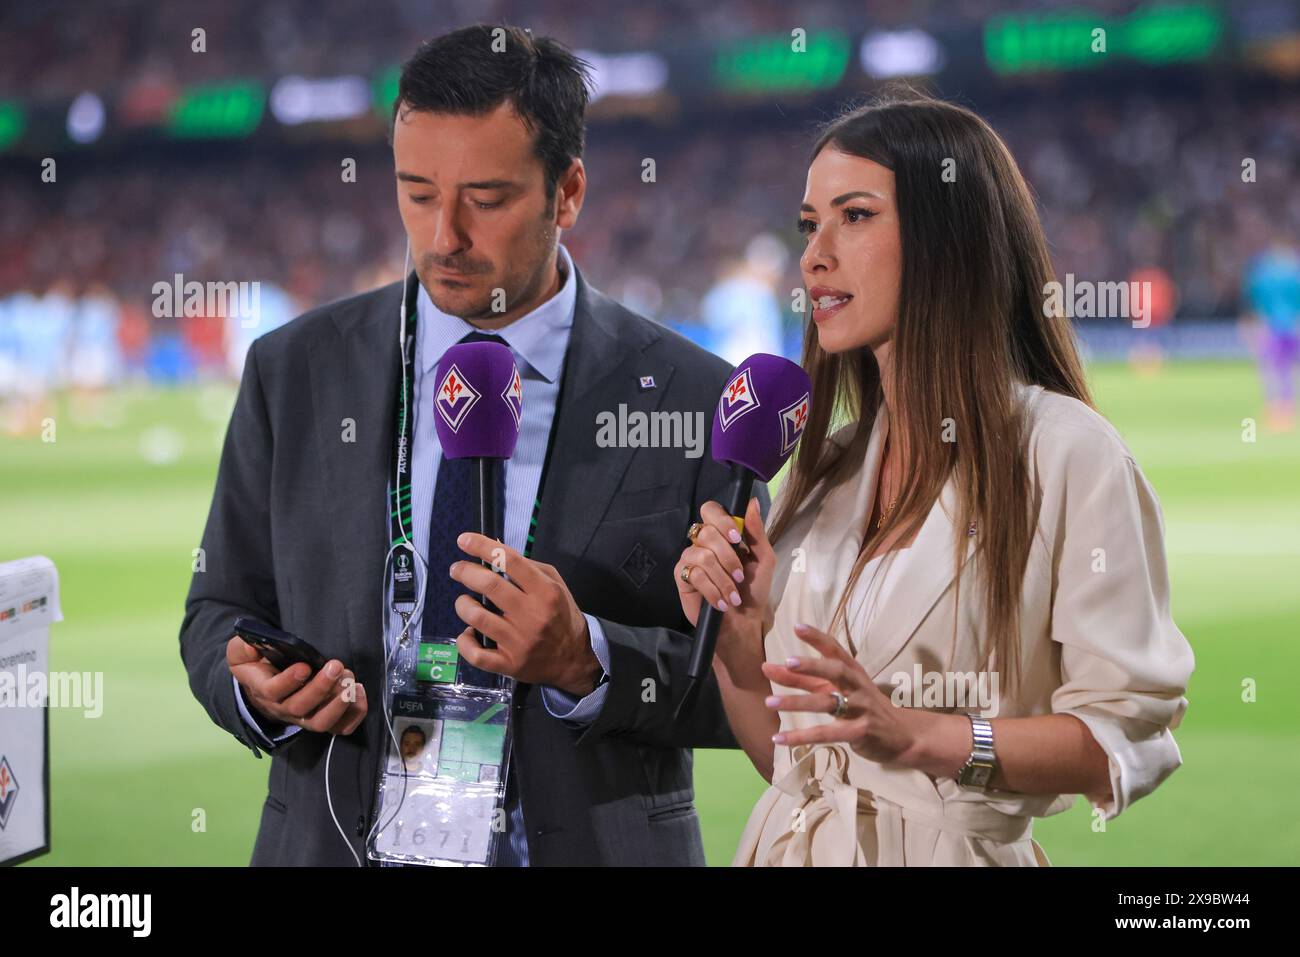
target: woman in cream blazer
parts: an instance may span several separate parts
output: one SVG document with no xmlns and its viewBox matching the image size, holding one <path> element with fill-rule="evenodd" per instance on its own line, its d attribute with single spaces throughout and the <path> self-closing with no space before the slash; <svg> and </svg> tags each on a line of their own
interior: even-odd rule
<svg viewBox="0 0 1300 957">
<path fill-rule="evenodd" d="M 974 710 L 991 719 L 1070 713 L 1083 722 L 1108 756 L 1111 793 L 1092 802 L 1108 821 L 1153 789 L 1182 763 L 1173 735 L 1188 705 L 1183 693 L 1192 667 L 1191 649 L 1170 618 L 1160 510 L 1154 493 L 1113 428 L 1087 406 L 1035 386 L 1018 389 L 1030 415 L 1034 494 L 1043 497 L 1037 536 L 1022 594 L 1020 643 L 1026 668 L 1024 692 L 1013 696 L 998 687 L 995 708 Z M 736 864 L 1047 864 L 1047 858 L 1031 837 L 1032 819 L 1064 811 L 1076 797 L 965 790 L 953 779 L 867 761 L 843 743 L 815 746 L 776 747 L 773 783 L 755 808 L 740 843 Z M 914 672 L 968 675 L 978 671 L 971 642 L 952 644 L 954 612 L 959 635 L 979 632 L 982 611 L 976 588 L 954 589 L 950 485 L 893 572 L 901 574 L 864 631 L 851 622 L 850 633 L 863 639 L 846 649 L 886 697 L 916 687 Z M 805 622 L 822 631 L 860 545 L 861 503 L 871 501 L 889 414 L 881 407 L 861 473 L 816 502 L 772 548 L 779 559 L 772 592 L 781 596 L 766 642 L 767 661 L 780 663 L 809 651 L 794 635 L 795 625 Z M 782 730 L 826 724 L 829 715 L 795 711 L 782 715 Z M 802 559 L 803 571 L 791 574 L 791 564 Z"/>
<path fill-rule="evenodd" d="M 894 413 L 961 379 L 961 371 L 905 357 L 904 323 L 931 323 L 944 306 L 907 313 L 917 278 L 905 261 L 928 224 L 906 208 L 904 189 L 943 189 L 918 180 L 907 166 L 956 153 L 986 223 L 1007 178 L 1020 179 L 1012 164 L 980 179 L 981 157 L 998 156 L 996 136 L 974 115 L 934 100 L 868 107 L 839 120 L 815 150 L 803 215 L 815 219 L 802 265 L 815 308 L 805 347 L 806 365 L 836 354 L 867 356 L 858 398 L 863 417 L 829 434 L 810 450 L 811 424 L 798 455 L 855 458 L 835 481 L 801 482 L 797 458 L 772 507 L 780 531 L 770 541 L 754 500 L 739 531 L 718 504 L 707 503 L 676 569 L 683 608 L 693 621 L 704 599 L 725 611 L 715 669 L 733 732 L 771 786 L 755 806 L 735 857 L 737 865 L 1047 865 L 1048 858 L 1032 837 L 1032 819 L 1064 811 L 1083 793 L 1107 821 L 1153 790 L 1182 763 L 1172 734 L 1186 711 L 1193 652 L 1171 619 L 1161 511 L 1154 492 L 1119 435 L 1088 402 L 1065 320 L 1027 311 L 968 348 L 985 351 L 964 388 L 1007 397 L 1009 427 L 989 427 L 973 399 L 957 406 L 954 463 L 982 440 L 984 452 L 965 474 L 956 466 L 907 528 L 888 524 L 925 461 L 911 452 L 926 440 L 904 432 Z M 1029 516 L 1014 628 L 997 644 L 986 584 L 990 575 L 1007 573 L 986 526 Z M 1023 464 L 1024 491 L 1003 513 L 963 501 L 961 475 L 992 476 L 1000 454 Z M 934 266 L 938 286 L 986 277 L 1038 236 L 1036 218 L 1004 251 L 993 248 L 977 277 Z M 995 754 L 991 779 L 957 778 L 978 761 L 974 717 L 987 720 Z M 1008 223 L 1028 206 L 1023 188 L 1002 211 Z M 899 380 L 905 369 L 934 369 L 935 382 Z M 835 403 L 814 371 L 813 405 Z M 961 448 L 963 427 L 982 436 Z M 959 339 L 962 312 L 946 334 Z M 960 516 L 986 515 L 985 528 Z M 980 147 L 962 154 L 963 136 Z M 959 199 L 951 221 L 963 221 Z"/>
</svg>

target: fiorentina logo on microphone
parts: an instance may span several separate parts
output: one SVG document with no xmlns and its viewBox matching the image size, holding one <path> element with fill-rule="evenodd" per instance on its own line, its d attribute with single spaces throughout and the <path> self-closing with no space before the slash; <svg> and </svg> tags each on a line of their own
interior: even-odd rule
<svg viewBox="0 0 1300 957">
<path fill-rule="evenodd" d="M 4 828 L 12 812 L 19 789 L 17 782 L 11 770 L 6 757 L 0 755 L 0 829 Z"/>
<path fill-rule="evenodd" d="M 454 362 L 440 383 L 435 404 L 440 415 L 455 434 L 465 417 L 482 395 L 468 383 Z"/>
<path fill-rule="evenodd" d="M 760 405 L 759 401 L 754 390 L 749 368 L 746 367 L 728 383 L 720 398 L 718 411 L 721 428 L 724 431 L 737 419 Z"/>
<path fill-rule="evenodd" d="M 515 367 L 509 383 L 501 395 L 511 412 L 516 423 L 516 428 L 520 427 L 522 407 L 522 385 L 519 370 Z"/>
<path fill-rule="evenodd" d="M 807 423 L 809 409 L 810 395 L 806 392 L 802 397 L 789 406 L 781 410 L 780 416 L 782 431 L 782 456 L 787 455 L 798 441 Z"/>
</svg>

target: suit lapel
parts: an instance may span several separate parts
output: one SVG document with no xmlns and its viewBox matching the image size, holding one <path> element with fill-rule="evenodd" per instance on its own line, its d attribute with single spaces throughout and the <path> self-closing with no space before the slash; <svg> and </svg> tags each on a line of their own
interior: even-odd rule
<svg viewBox="0 0 1300 957">
<path fill-rule="evenodd" d="M 331 522 L 335 546 L 334 555 L 346 601 L 348 633 L 354 650 L 365 657 L 379 647 L 378 636 L 382 627 L 376 590 L 388 550 L 387 490 L 400 370 L 398 344 L 399 286 L 383 290 L 369 312 L 336 322 L 333 335 L 312 342 L 308 367 L 321 475 L 325 489 L 321 499 L 326 509 L 320 520 Z M 342 440 L 348 419 L 354 423 L 354 442 Z"/>
<path fill-rule="evenodd" d="M 573 327 L 566 356 L 560 402 L 556 412 L 554 444 L 542 494 L 533 558 L 556 565 L 564 558 L 581 556 L 622 480 L 635 449 L 628 447 L 598 447 L 596 441 L 598 413 L 618 413 L 618 405 L 626 402 L 629 411 L 654 411 L 664 399 L 674 368 L 671 364 L 645 358 L 641 350 L 652 340 L 635 328 L 615 324 L 609 310 L 616 307 L 586 283 L 575 265 L 578 286 Z M 658 388 L 639 394 L 626 387 L 636 376 L 653 374 Z"/>
<path fill-rule="evenodd" d="M 912 543 L 904 552 L 880 563 L 901 562 L 886 600 L 878 605 L 867 636 L 858 638 L 855 653 L 873 679 L 893 659 L 912 637 L 956 576 L 957 566 L 954 561 L 954 520 L 957 502 L 956 485 L 950 478 L 945 484 Z M 877 418 L 871 439 L 868 463 L 873 474 L 864 507 L 869 517 L 881 463 L 881 451 L 884 440 L 883 430 L 889 423 L 885 412 Z M 968 538 L 963 565 L 973 552 L 974 538 Z M 860 578 L 859 587 L 866 587 L 866 581 Z"/>
<path fill-rule="evenodd" d="M 862 666 L 873 678 L 895 658 L 955 579 L 957 568 L 954 559 L 954 526 L 952 517 L 956 514 L 956 485 L 950 480 L 945 484 L 938 501 L 932 508 L 912 545 L 885 602 L 881 603 L 871 626 Z M 973 553 L 975 540 L 968 537 L 963 566 Z"/>
<path fill-rule="evenodd" d="M 867 635 L 856 634 L 850 622 L 850 650 L 873 677 L 897 655 L 956 577 L 953 542 L 956 495 L 954 482 L 948 481 L 905 555 L 897 555 L 883 563 L 903 561 L 886 601 L 878 605 Z M 809 608 L 824 608 L 827 617 L 838 602 L 848 576 L 860 552 L 879 477 L 884 442 L 889 423 L 888 411 L 881 405 L 866 450 L 862 471 L 833 490 L 822 504 L 809 539 L 815 552 L 831 558 L 825 579 L 808 574 Z M 857 588 L 867 588 L 867 574 L 860 576 Z M 966 558 L 973 552 L 973 539 L 967 541 Z"/>
<path fill-rule="evenodd" d="M 804 570 L 797 576 L 789 576 L 801 593 L 797 604 L 796 619 L 829 628 L 831 616 L 840 599 L 849 574 L 860 552 L 880 469 L 887 414 L 883 404 L 878 410 L 868 442 L 861 469 L 827 492 L 810 506 L 817 511 L 802 546 L 806 556 Z M 855 655 L 862 639 L 849 629 L 848 651 Z"/>
<path fill-rule="evenodd" d="M 873 678 L 894 659 L 952 584 L 959 570 L 967 567 L 976 551 L 977 539 L 973 529 L 956 529 L 957 501 L 956 483 L 950 478 L 944 485 L 937 504 L 933 506 L 914 543 L 886 601 L 879 608 L 871 629 L 872 636 L 863 665 Z M 1017 400 L 1023 403 L 1043 389 L 1017 381 L 1014 386 Z M 954 558 L 954 542 L 959 537 L 966 541 L 959 567 Z"/>
</svg>

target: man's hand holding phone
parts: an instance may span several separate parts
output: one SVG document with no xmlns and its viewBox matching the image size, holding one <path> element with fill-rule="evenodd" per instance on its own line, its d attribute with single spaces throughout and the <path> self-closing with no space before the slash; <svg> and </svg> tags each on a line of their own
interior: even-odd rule
<svg viewBox="0 0 1300 957">
<path fill-rule="evenodd" d="M 248 706 L 268 719 L 318 732 L 343 735 L 351 734 L 361 723 L 367 712 L 367 699 L 363 687 L 339 660 L 333 658 L 313 676 L 311 667 L 303 661 L 296 662 L 281 671 L 272 666 L 256 648 L 236 635 L 227 643 L 227 661 L 231 672 L 242 688 Z"/>
</svg>

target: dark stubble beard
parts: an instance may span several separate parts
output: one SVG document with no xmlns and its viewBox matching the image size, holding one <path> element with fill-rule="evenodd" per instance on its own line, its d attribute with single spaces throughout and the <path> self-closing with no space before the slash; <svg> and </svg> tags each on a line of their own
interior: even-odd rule
<svg viewBox="0 0 1300 957">
<path fill-rule="evenodd" d="M 551 280 L 549 271 L 544 264 L 554 254 L 558 256 L 556 248 L 556 228 L 553 217 L 553 212 L 549 207 L 538 222 L 537 247 L 543 251 L 518 295 L 511 297 L 507 290 L 506 311 L 513 309 L 513 303 L 532 300 L 548 287 Z M 470 322 L 497 319 L 504 313 L 492 311 L 493 291 L 489 289 L 486 301 L 481 308 L 467 312 L 453 311 L 445 308 L 429 293 L 430 297 L 440 310 Z M 421 262 L 421 268 L 427 274 L 436 261 L 435 257 L 426 255 Z M 491 267 L 476 266 L 467 271 L 467 275 L 479 275 L 491 272 Z M 437 288 L 434 283 L 424 282 L 426 291 Z M 456 269 L 454 263 L 444 264 Z"/>
</svg>

